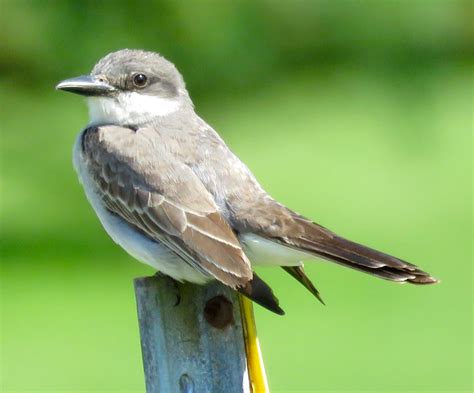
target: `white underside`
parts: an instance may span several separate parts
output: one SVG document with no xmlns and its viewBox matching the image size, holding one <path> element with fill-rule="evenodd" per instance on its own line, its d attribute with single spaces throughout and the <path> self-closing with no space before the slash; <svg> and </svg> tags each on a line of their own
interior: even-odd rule
<svg viewBox="0 0 474 393">
<path fill-rule="evenodd" d="M 88 199 L 104 228 L 111 238 L 135 259 L 152 267 L 180 281 L 187 281 L 202 284 L 212 279 L 193 268 L 162 244 L 143 235 L 118 216 L 110 213 L 103 204 L 96 191 L 96 187 L 85 166 L 84 161 L 81 157 L 81 133 L 75 143 L 73 153 L 73 162 Z M 312 256 L 278 244 L 251 233 L 247 233 L 240 236 L 244 251 L 253 265 L 292 266 L 301 265 L 303 260 L 314 258 Z"/>
<path fill-rule="evenodd" d="M 269 240 L 252 233 L 245 233 L 240 236 L 239 240 L 243 246 L 244 251 L 253 265 L 262 266 L 301 266 L 303 261 L 316 258 L 313 255 L 302 252 L 280 244 Z"/>
</svg>

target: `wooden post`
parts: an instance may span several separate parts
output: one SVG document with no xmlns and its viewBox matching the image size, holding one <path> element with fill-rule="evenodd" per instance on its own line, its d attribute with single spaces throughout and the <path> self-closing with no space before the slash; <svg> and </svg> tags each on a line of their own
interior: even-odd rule
<svg viewBox="0 0 474 393">
<path fill-rule="evenodd" d="M 241 317 L 241 303 L 236 292 L 217 282 L 203 286 L 188 284 L 179 284 L 165 276 L 154 276 L 135 279 L 134 283 L 137 303 L 143 361 L 147 393 L 234 393 L 253 392 L 254 382 L 250 382 L 247 362 L 245 332 Z"/>
</svg>

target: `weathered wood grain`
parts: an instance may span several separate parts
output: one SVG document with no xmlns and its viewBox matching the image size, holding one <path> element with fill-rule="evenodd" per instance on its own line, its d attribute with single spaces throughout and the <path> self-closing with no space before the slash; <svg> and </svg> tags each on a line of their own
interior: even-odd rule
<svg viewBox="0 0 474 393">
<path fill-rule="evenodd" d="M 154 276 L 135 279 L 135 285 L 144 369 L 147 393 L 237 393 L 250 392 L 244 337 L 241 320 L 240 306 L 237 293 L 217 282 L 203 286 L 188 284 L 178 284 L 166 276 Z"/>
</svg>

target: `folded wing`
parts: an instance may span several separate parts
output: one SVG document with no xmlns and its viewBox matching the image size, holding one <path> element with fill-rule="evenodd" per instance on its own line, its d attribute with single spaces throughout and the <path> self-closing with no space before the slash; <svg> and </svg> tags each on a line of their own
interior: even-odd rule
<svg viewBox="0 0 474 393">
<path fill-rule="evenodd" d="M 253 277 L 250 264 L 229 224 L 220 214 L 212 197 L 192 171 L 183 163 L 177 161 L 168 153 L 157 145 L 152 130 L 141 129 L 137 130 L 115 126 L 104 126 L 87 129 L 83 136 L 83 157 L 86 161 L 89 170 L 98 187 L 98 191 L 107 208 L 151 238 L 163 243 L 196 269 L 206 275 L 214 277 L 225 284 L 233 288 L 245 286 Z"/>
</svg>

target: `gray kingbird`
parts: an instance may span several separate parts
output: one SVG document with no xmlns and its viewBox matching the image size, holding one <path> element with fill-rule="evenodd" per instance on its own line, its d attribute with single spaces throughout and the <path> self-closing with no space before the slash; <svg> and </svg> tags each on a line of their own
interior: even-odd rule
<svg viewBox="0 0 474 393">
<path fill-rule="evenodd" d="M 87 97 L 91 121 L 79 135 L 74 147 L 74 165 L 89 201 L 110 237 L 136 259 L 151 266 L 176 280 L 202 284 L 212 280 L 217 280 L 238 291 L 266 308 L 279 314 L 284 313 L 269 286 L 254 273 L 252 267 L 261 264 L 281 266 L 322 302 L 319 293 L 304 272 L 302 261 L 319 257 L 390 281 L 429 285 L 438 281 L 411 263 L 345 239 L 284 206 L 265 192 L 249 169 L 228 147 L 212 127 L 197 115 L 182 76 L 171 62 L 154 52 L 124 49 L 107 55 L 95 65 L 90 75 L 64 80 L 56 88 Z"/>
</svg>

